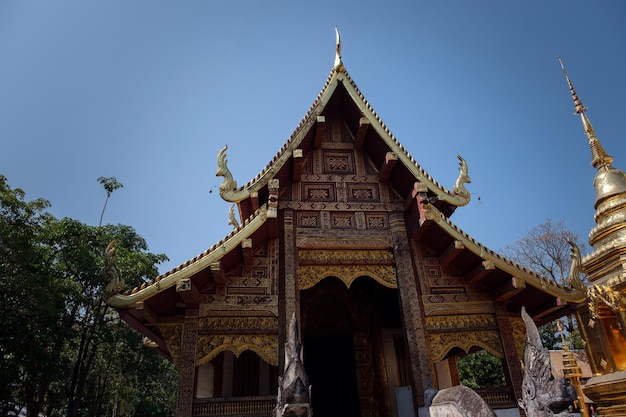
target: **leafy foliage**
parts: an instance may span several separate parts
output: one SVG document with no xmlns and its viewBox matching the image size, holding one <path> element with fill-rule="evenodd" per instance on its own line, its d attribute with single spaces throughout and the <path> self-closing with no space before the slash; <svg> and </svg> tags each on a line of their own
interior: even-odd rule
<svg viewBox="0 0 626 417">
<path fill-rule="evenodd" d="M 457 359 L 457 368 L 459 372 L 459 377 L 461 381 L 461 385 L 467 386 L 474 389 L 478 388 L 497 387 L 506 385 L 502 361 L 484 350 L 476 352 Z"/>
<path fill-rule="evenodd" d="M 103 266 L 102 254 L 107 244 L 114 238 L 118 239 L 118 267 L 129 285 L 138 285 L 157 274 L 156 265 L 167 259 L 165 255 L 149 253 L 145 240 L 131 227 L 122 225 L 90 226 L 69 218 L 57 219 L 45 211 L 50 204 L 42 199 L 26 201 L 23 190 L 10 188 L 5 177 L 0 176 L 0 309 L 3 321 L 0 331 L 0 413 L 5 416 L 17 406 L 26 408 L 27 416 L 36 416 L 42 411 L 49 416 L 157 416 L 172 415 L 176 391 L 176 373 L 173 365 L 143 346 L 140 336 L 119 319 L 118 314 L 104 303 L 101 294 L 106 283 L 100 273 Z"/>
</svg>

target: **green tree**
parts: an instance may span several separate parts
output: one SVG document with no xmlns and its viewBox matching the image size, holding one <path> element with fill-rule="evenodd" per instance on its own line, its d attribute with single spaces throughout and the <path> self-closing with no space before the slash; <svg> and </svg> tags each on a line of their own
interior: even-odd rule
<svg viewBox="0 0 626 417">
<path fill-rule="evenodd" d="M 0 405 L 3 416 L 18 404 L 27 406 L 28 416 L 36 416 L 43 406 L 45 394 L 51 381 L 63 376 L 65 363 L 59 356 L 64 339 L 72 336 L 72 329 L 64 326 L 66 318 L 65 295 L 77 292 L 73 282 L 55 274 L 49 267 L 49 261 L 54 255 L 55 246 L 50 244 L 49 230 L 57 221 L 45 211 L 50 206 L 46 200 L 40 199 L 26 202 L 24 190 L 11 188 L 4 176 L 0 176 L 0 289 L 0 314 L 3 323 L 0 327 L 0 372 L 2 376 L 0 387 Z"/>
<path fill-rule="evenodd" d="M 457 367 L 461 384 L 475 389 L 477 388 L 498 387 L 506 385 L 503 367 L 501 359 L 495 357 L 484 350 L 476 352 L 457 359 Z"/>
<path fill-rule="evenodd" d="M 46 212 L 50 203 L 41 199 L 26 202 L 23 190 L 10 188 L 5 177 L 0 176 L 0 309 L 3 321 L 0 331 L 0 411 L 4 416 L 17 407 L 25 407 L 28 416 L 37 416 L 41 411 L 50 416 L 163 416 L 172 414 L 176 383 L 176 372 L 173 365 L 142 344 L 140 336 L 119 319 L 118 314 L 103 302 L 101 294 L 106 283 L 101 275 L 104 248 L 112 239 L 118 239 L 118 266 L 128 285 L 135 286 L 157 275 L 156 265 L 166 259 L 166 255 L 149 253 L 145 240 L 131 227 L 122 225 L 90 226 L 69 218 L 58 220 Z"/>
<path fill-rule="evenodd" d="M 104 177 L 100 176 L 97 180 L 104 188 L 107 194 L 103 208 L 101 214 L 99 224 L 101 227 L 105 209 L 106 211 L 107 204 L 113 191 L 118 189 L 123 188 L 123 184 L 117 181 L 116 177 Z"/>
</svg>

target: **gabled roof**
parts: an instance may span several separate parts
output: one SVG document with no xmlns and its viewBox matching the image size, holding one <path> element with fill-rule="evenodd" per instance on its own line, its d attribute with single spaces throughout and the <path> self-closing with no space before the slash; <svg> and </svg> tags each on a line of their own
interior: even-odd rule
<svg viewBox="0 0 626 417">
<path fill-rule="evenodd" d="M 270 162 L 257 176 L 242 187 L 238 187 L 226 164 L 226 148 L 219 152 L 217 176 L 225 176 L 219 192 L 223 198 L 238 205 L 241 218 L 247 219 L 227 236 L 198 256 L 134 289 L 108 298 L 106 303 L 120 310 L 125 320 L 145 334 L 153 334 L 146 324 L 152 319 L 143 320 L 139 311 L 148 299 L 153 307 L 163 304 L 176 304 L 178 286 L 190 279 L 217 282 L 220 272 L 214 268 L 222 268 L 222 273 L 243 260 L 251 238 L 256 245 L 276 235 L 276 222 L 280 185 L 298 179 L 298 169 L 311 150 L 321 145 L 321 136 L 325 127 L 325 115 L 332 109 L 340 109 L 356 148 L 362 149 L 379 170 L 381 181 L 387 182 L 405 201 L 405 210 L 415 224 L 407 224 L 411 238 L 420 238 L 435 251 L 441 259 L 454 263 L 455 267 L 470 282 L 491 290 L 495 297 L 508 302 L 513 307 L 509 311 L 518 311 L 524 304 L 537 321 L 543 322 L 564 315 L 564 311 L 573 308 L 568 303 L 580 303 L 586 299 L 577 289 L 566 288 L 519 265 L 486 248 L 451 222 L 450 217 L 456 207 L 468 204 L 471 195 L 463 185 L 470 182 L 465 161 L 461 158 L 459 177 L 452 191 L 445 188 L 429 175 L 397 140 L 373 109 L 340 62 L 331 71 L 323 88 L 302 120 L 286 142 Z M 173 315 L 164 308 L 151 314 Z M 163 340 L 154 335 L 162 350 L 166 351 Z"/>
<path fill-rule="evenodd" d="M 316 145 L 309 146 L 309 142 L 314 142 L 318 130 L 323 129 L 325 109 L 332 105 L 333 100 L 339 101 L 345 106 L 349 106 L 352 111 L 347 117 L 352 125 L 348 128 L 353 132 L 356 146 L 366 148 L 371 159 L 379 164 L 379 169 L 384 164 L 388 153 L 392 154 L 393 163 L 398 163 L 406 173 L 402 182 L 393 185 L 401 195 L 409 195 L 415 181 L 426 184 L 432 197 L 437 200 L 437 207 L 449 217 L 456 207 L 468 204 L 470 200 L 470 193 L 465 189 L 464 184 L 470 182 L 465 161 L 459 156 L 461 168 L 459 178 L 452 191 L 445 188 L 425 171 L 399 142 L 379 117 L 360 91 L 348 73 L 341 67 L 341 71 L 333 68 L 324 86 L 307 113 L 283 146 L 264 169 L 245 185 L 238 187 L 227 167 L 225 147 L 218 156 L 218 169 L 216 175 L 225 177 L 220 187 L 220 194 L 224 200 L 237 203 L 242 217 L 247 217 L 254 209 L 256 203 L 252 199 L 259 198 L 258 203 L 263 203 L 264 189 L 270 180 L 283 176 L 288 178 L 294 156 L 299 149 L 305 152 Z M 402 176 L 396 175 L 396 180 Z"/>
</svg>

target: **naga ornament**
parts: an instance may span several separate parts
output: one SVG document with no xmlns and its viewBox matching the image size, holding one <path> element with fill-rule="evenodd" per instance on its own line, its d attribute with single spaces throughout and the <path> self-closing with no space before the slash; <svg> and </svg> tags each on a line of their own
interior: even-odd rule
<svg viewBox="0 0 626 417">
<path fill-rule="evenodd" d="M 528 417 L 550 417 L 555 415 L 550 406 L 563 397 L 563 388 L 565 384 L 563 376 L 553 378 L 551 371 L 551 367 L 550 354 L 548 349 L 544 347 L 541 341 L 539 332 L 532 318 L 527 314 L 526 309 L 522 306 L 521 315 L 526 327 L 526 345 L 524 353 L 524 375 L 522 383 L 522 398 L 518 400 L 518 404 L 525 412 Z"/>
<path fill-rule="evenodd" d="M 104 290 L 103 295 L 105 301 L 117 294 L 124 289 L 125 284 L 124 280 L 120 278 L 119 272 L 115 263 L 116 259 L 116 252 L 118 239 L 113 239 L 107 246 L 104 253 L 104 267 L 101 274 L 104 278 L 108 280 L 108 283 Z"/>
<path fill-rule="evenodd" d="M 226 152 L 229 146 L 226 146 L 219 151 L 217 159 L 218 167 L 216 172 L 216 176 L 220 176 L 224 177 L 223 183 L 219 186 L 220 194 L 224 194 L 226 192 L 235 190 L 237 187 L 237 183 L 234 179 L 232 174 L 227 166 Z"/>
<path fill-rule="evenodd" d="M 468 167 L 466 162 L 460 155 L 456 155 L 459 160 L 460 169 L 459 167 L 459 176 L 456 181 L 455 185 L 453 189 L 454 193 L 460 196 L 467 197 L 469 198 L 470 194 L 468 190 L 463 186 L 467 183 L 471 183 L 471 180 L 468 174 Z"/>
</svg>

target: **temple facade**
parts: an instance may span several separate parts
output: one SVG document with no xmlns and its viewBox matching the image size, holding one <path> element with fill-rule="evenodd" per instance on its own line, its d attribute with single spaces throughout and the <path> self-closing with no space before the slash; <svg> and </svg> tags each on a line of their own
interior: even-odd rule
<svg viewBox="0 0 626 417">
<path fill-rule="evenodd" d="M 588 297 L 585 287 L 563 287 L 516 264 L 482 245 L 450 220 L 456 209 L 470 203 L 468 163 L 459 155 L 459 177 L 448 190 L 426 172 L 393 135 L 372 108 L 344 67 L 338 38 L 335 63 L 321 91 L 299 125 L 268 165 L 246 184 L 239 187 L 227 165 L 226 147 L 219 153 L 217 175 L 223 177 L 220 196 L 233 204 L 231 211 L 232 232 L 200 255 L 136 288 L 108 294 L 107 301 L 125 321 L 147 337 L 150 344 L 175 363 L 179 371 L 178 417 L 227 415 L 272 416 L 286 369 L 286 348 L 292 316 L 296 318 L 302 361 L 310 386 L 309 397 L 314 415 L 323 417 L 344 416 L 381 417 L 415 415 L 433 391 L 459 384 L 456 357 L 482 349 L 502 360 L 507 386 L 480 393 L 493 408 L 516 408 L 522 389 L 521 360 L 526 329 L 519 314 L 523 306 L 538 325 L 573 312 Z"/>
</svg>

